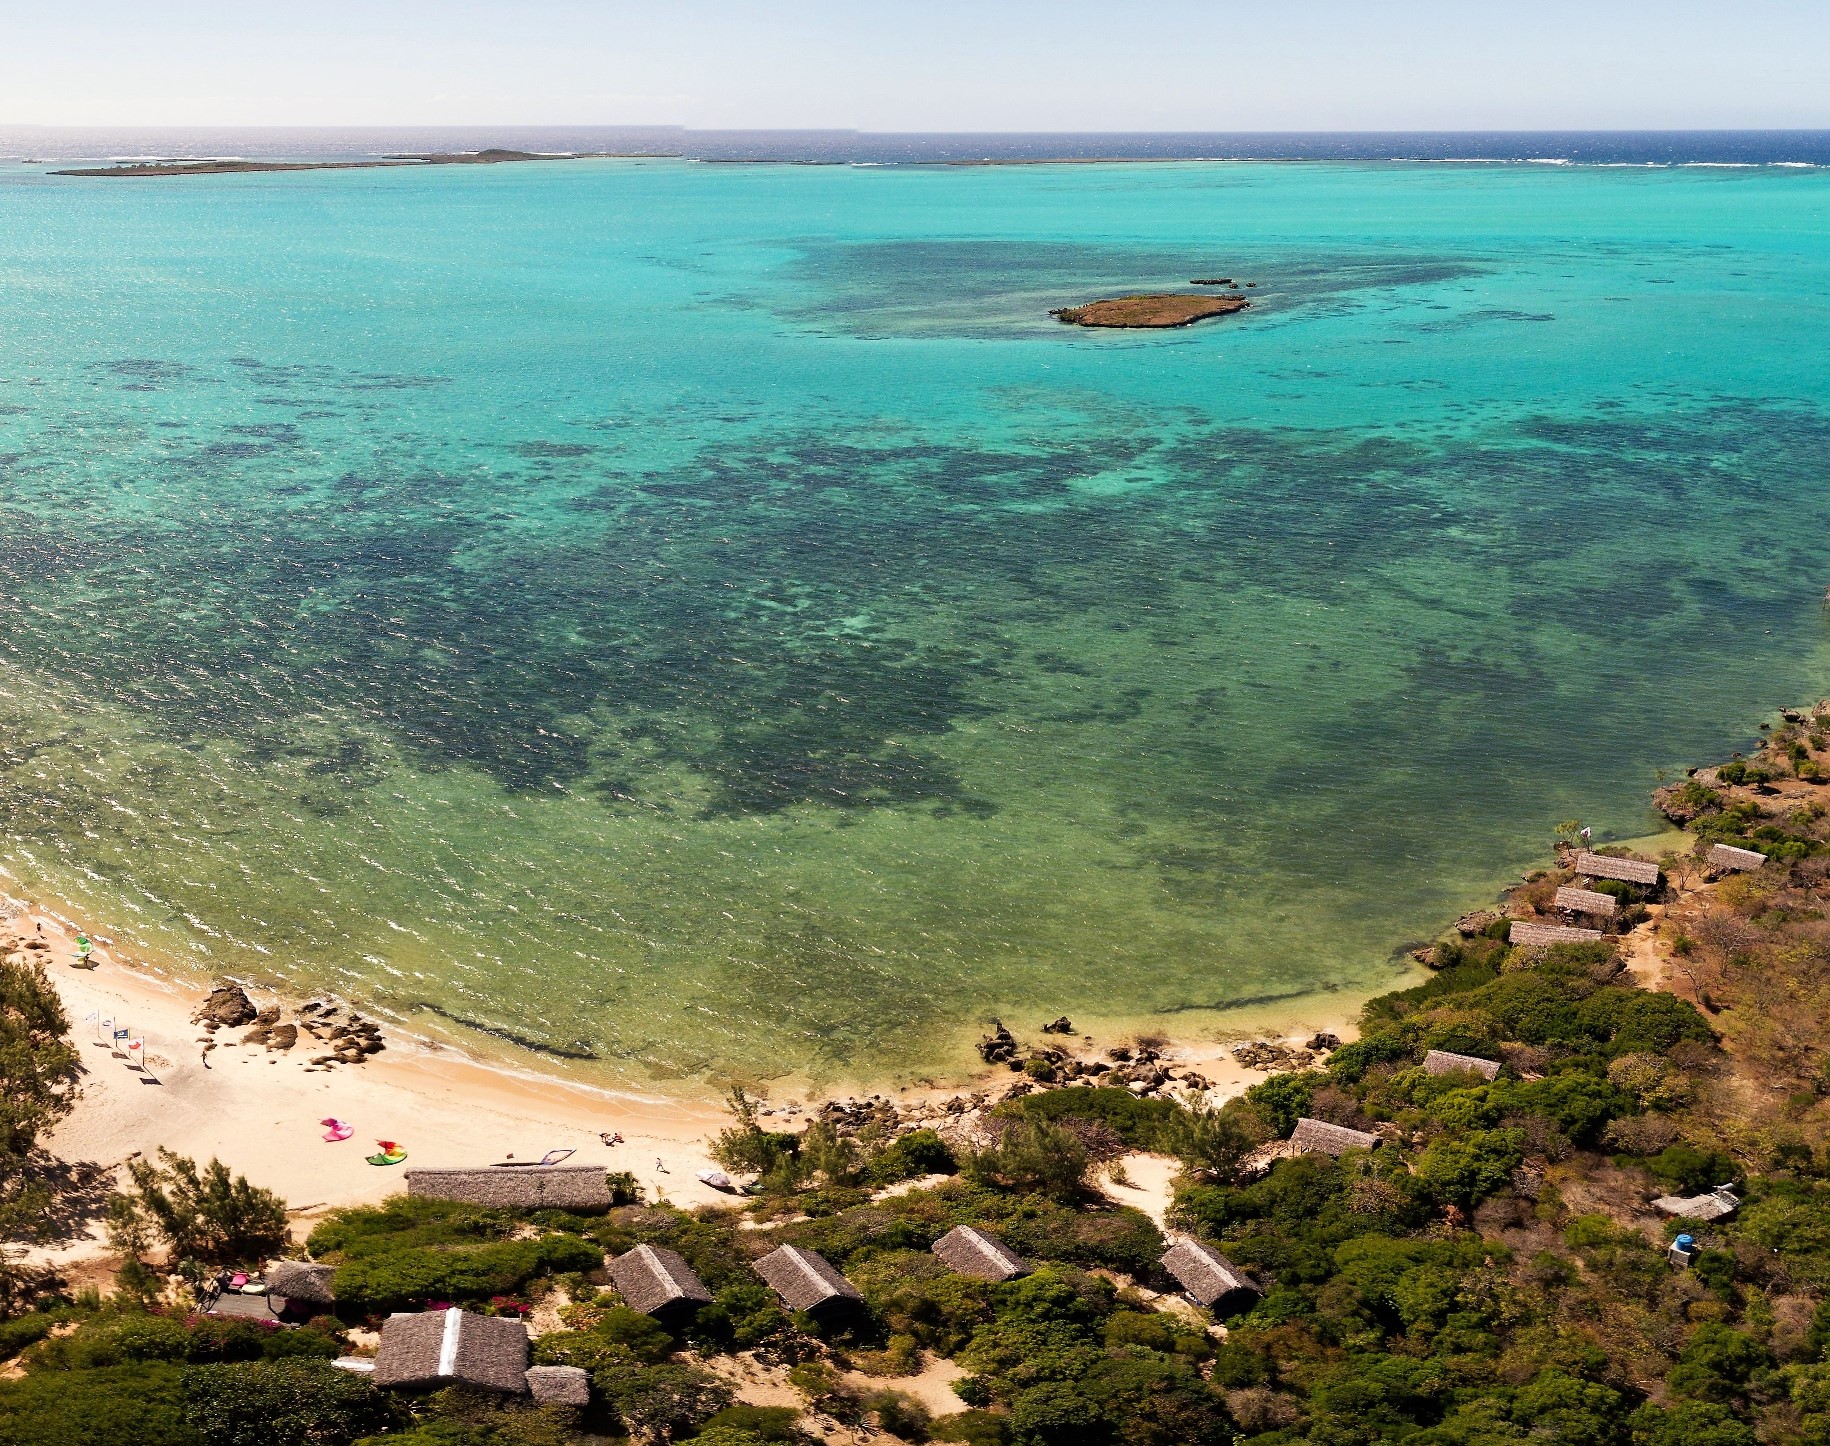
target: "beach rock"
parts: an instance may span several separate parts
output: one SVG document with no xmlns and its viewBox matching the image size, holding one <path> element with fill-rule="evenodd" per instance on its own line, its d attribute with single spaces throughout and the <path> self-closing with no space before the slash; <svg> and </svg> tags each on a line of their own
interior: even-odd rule
<svg viewBox="0 0 1830 1446">
<path fill-rule="evenodd" d="M 1064 1016 L 1058 1018 L 1052 1022 L 1042 1026 L 1042 1032 L 1046 1034 L 1070 1035 L 1076 1032 L 1068 1017 Z"/>
<path fill-rule="evenodd" d="M 297 1043 L 298 1030 L 295 1025 L 288 1023 L 274 1025 L 269 1028 L 266 1043 L 267 1049 L 275 1051 L 288 1051 Z"/>
<path fill-rule="evenodd" d="M 1490 910 L 1478 910 L 1463 915 L 1456 922 L 1455 927 L 1457 932 L 1464 937 L 1474 937 L 1481 934 L 1501 917 L 1497 912 Z"/>
<path fill-rule="evenodd" d="M 1331 1051 L 1340 1048 L 1341 1042 L 1337 1036 L 1328 1032 L 1318 1032 L 1308 1041 L 1305 1047 L 1311 1051 L 1318 1052 Z"/>
<path fill-rule="evenodd" d="M 987 1063 L 1008 1063 L 1020 1068 L 1016 1059 L 1018 1043 L 1001 1021 L 994 1020 L 992 1033 L 982 1038 L 977 1047 L 981 1058 Z"/>
<path fill-rule="evenodd" d="M 193 1022 L 212 1027 L 238 1027 L 254 1021 L 258 1013 L 240 986 L 230 983 L 219 985 L 212 990 L 193 1017 Z"/>
</svg>

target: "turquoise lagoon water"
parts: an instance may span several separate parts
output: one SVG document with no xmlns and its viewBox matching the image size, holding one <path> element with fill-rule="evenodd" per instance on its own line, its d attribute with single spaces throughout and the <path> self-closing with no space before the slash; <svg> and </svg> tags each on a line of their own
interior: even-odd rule
<svg viewBox="0 0 1830 1446">
<path fill-rule="evenodd" d="M 1579 815 L 1605 837 L 1644 833 L 1656 773 L 1742 745 L 1762 713 L 1830 687 L 1820 596 L 1830 579 L 1830 174 L 1799 170 L 1186 164 L 961 169 L 710 165 L 654 161 L 105 182 L 0 169 L 0 886 L 68 899 L 129 944 L 187 965 L 353 994 L 419 1027 L 540 1048 L 582 1073 L 627 1083 L 803 1073 L 827 1080 L 907 1078 L 950 1066 L 989 1016 L 1209 1031 L 1250 1008 L 1384 986 L 1403 971 L 1395 951 L 1541 859 L 1555 823 Z M 1050 306 L 1218 275 L 1255 284 L 1246 316 L 1172 334 L 1097 334 L 1058 326 Z"/>
</svg>

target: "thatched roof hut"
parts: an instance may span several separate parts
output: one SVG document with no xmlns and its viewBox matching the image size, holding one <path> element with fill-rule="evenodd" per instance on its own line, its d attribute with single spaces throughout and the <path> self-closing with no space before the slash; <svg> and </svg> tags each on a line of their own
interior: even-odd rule
<svg viewBox="0 0 1830 1446">
<path fill-rule="evenodd" d="M 818 1253 L 785 1244 L 754 1262 L 753 1268 L 791 1310 L 809 1312 L 832 1306 L 840 1302 L 862 1300 L 861 1293 Z"/>
<path fill-rule="evenodd" d="M 1656 1198 L 1650 1203 L 1666 1216 L 1688 1219 L 1711 1220 L 1723 1218 L 1734 1213 L 1741 1203 L 1737 1193 L 1730 1185 L 1724 1185 L 1703 1194 L 1689 1197 L 1668 1196 Z"/>
<path fill-rule="evenodd" d="M 674 1308 L 711 1303 L 712 1295 L 680 1254 L 670 1249 L 641 1244 L 609 1262 L 608 1270 L 617 1289 L 631 1308 L 650 1315 L 656 1315 Z"/>
<path fill-rule="evenodd" d="M 1538 947 L 1598 940 L 1604 937 L 1601 931 L 1589 928 L 1542 924 L 1521 920 L 1513 920 L 1508 937 L 1511 944 L 1524 947 Z"/>
<path fill-rule="evenodd" d="M 271 1262 L 263 1275 L 269 1296 L 284 1298 L 287 1302 L 305 1305 L 333 1305 L 335 1300 L 331 1284 L 335 1266 L 297 1260 Z"/>
<path fill-rule="evenodd" d="M 489 1167 L 474 1169 L 408 1169 L 405 1174 L 409 1195 L 457 1201 L 495 1207 L 533 1210 L 544 1208 L 600 1211 L 610 1209 L 613 1199 L 603 1166 L 563 1166 Z"/>
<path fill-rule="evenodd" d="M 1501 1066 L 1498 1062 L 1478 1057 L 1447 1051 L 1432 1049 L 1425 1054 L 1422 1066 L 1426 1072 L 1435 1075 L 1470 1072 L 1489 1080 L 1496 1078 Z"/>
<path fill-rule="evenodd" d="M 582 1368 L 570 1366 L 534 1366 L 527 1370 L 525 1377 L 528 1390 L 536 1404 L 553 1404 L 582 1407 L 588 1405 L 590 1400 L 590 1374 Z"/>
<path fill-rule="evenodd" d="M 1618 911 L 1619 901 L 1610 895 L 1570 886 L 1564 886 L 1557 889 L 1554 899 L 1554 906 L 1557 910 L 1577 914 L 1583 914 L 1612 919 Z"/>
<path fill-rule="evenodd" d="M 1218 1311 L 1243 1306 L 1263 1293 L 1256 1281 L 1243 1274 L 1215 1249 L 1198 1241 L 1185 1240 L 1173 1245 L 1161 1259 L 1162 1266 L 1182 1287 L 1186 1294 L 1199 1305 Z"/>
<path fill-rule="evenodd" d="M 1759 869 L 1767 860 L 1765 855 L 1754 850 L 1717 843 L 1706 852 L 1706 864 L 1712 869 L 1722 871 L 1749 871 Z"/>
<path fill-rule="evenodd" d="M 1290 1138 L 1290 1144 L 1297 1154 L 1324 1153 L 1337 1157 L 1349 1150 L 1363 1149 L 1368 1150 L 1377 1148 L 1383 1141 L 1378 1135 L 1310 1118 L 1300 1118 Z"/>
<path fill-rule="evenodd" d="M 1650 887 L 1656 886 L 1660 876 L 1660 867 L 1657 863 L 1597 854 L 1584 849 L 1576 855 L 1574 867 L 1576 873 L 1582 877 L 1614 879 Z"/>
<path fill-rule="evenodd" d="M 932 1245 L 932 1252 L 954 1272 L 994 1282 L 1003 1282 L 1029 1273 L 1030 1266 L 995 1237 L 973 1227 L 961 1225 L 950 1230 Z"/>
<path fill-rule="evenodd" d="M 455 1307 L 442 1311 L 394 1314 L 384 1323 L 372 1378 L 376 1385 L 403 1388 L 434 1388 L 457 1381 L 500 1392 L 520 1394 L 526 1391 L 530 1341 L 524 1323 L 518 1319 L 473 1315 Z"/>
</svg>

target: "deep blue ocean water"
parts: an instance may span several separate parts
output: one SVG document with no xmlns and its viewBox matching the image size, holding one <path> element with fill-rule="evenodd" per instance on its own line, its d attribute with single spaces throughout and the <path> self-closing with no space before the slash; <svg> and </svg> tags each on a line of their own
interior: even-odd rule
<svg viewBox="0 0 1830 1446">
<path fill-rule="evenodd" d="M 1758 156 L 1761 165 L 1391 165 L 1417 138 L 1360 138 L 1314 165 L 711 165 L 676 159 L 111 181 L 0 167 L 0 885 L 80 906 L 128 944 L 182 964 L 347 991 L 418 1026 L 538 1047 L 600 1077 L 915 1076 L 947 1065 L 988 1017 L 1201 1032 L 1397 978 L 1403 947 L 1544 857 L 1555 824 L 1579 816 L 1606 838 L 1644 833 L 1656 775 L 1741 745 L 1764 713 L 1827 688 L 1830 198 L 1822 137 L 1435 139 L 1435 147 L 1695 160 Z M 634 150 L 589 133 L 0 137 L 14 155 L 356 154 L 483 145 Z M 1255 300 L 1245 315 L 1170 334 L 1097 334 L 1059 326 L 1052 306 L 1229 276 Z M 753 145 L 786 159 L 932 160 L 983 138 L 686 138 L 674 150 Z M 1088 138 L 1049 138 L 1029 152 L 1091 154 Z"/>
</svg>

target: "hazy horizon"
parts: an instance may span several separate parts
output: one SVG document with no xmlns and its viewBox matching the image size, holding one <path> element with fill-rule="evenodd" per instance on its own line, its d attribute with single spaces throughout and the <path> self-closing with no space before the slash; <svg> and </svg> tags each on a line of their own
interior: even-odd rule
<svg viewBox="0 0 1830 1446">
<path fill-rule="evenodd" d="M 1075 133 L 1818 129 L 1830 124 L 1830 11 L 1795 0 L 1755 0 L 1731 17 L 1697 0 L 1587 4 L 1564 0 L 1513 9 L 1406 0 L 1377 8 L 1331 0 L 1270 12 L 1246 4 L 1176 1 L 1122 9 L 1096 0 L 866 9 L 820 0 L 767 8 L 722 0 L 691 0 L 666 8 L 540 0 L 518 7 L 514 23 L 472 0 L 365 5 L 340 0 L 272 11 L 207 0 L 175 16 L 111 0 L 9 15 L 9 43 L 0 59 L 1 123 L 18 127 L 643 125 L 732 130 L 854 130 L 870 133 Z"/>
</svg>

